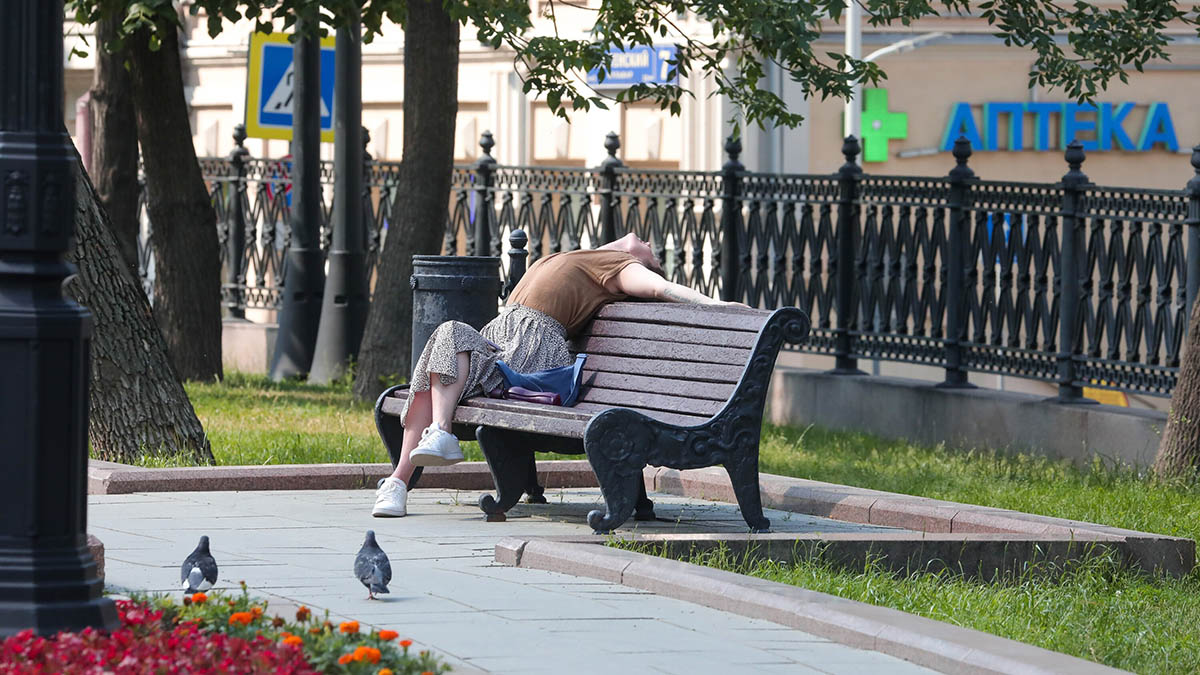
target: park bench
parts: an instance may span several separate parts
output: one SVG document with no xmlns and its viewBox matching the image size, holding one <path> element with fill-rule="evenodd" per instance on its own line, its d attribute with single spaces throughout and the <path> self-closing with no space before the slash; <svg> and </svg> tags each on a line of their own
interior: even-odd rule
<svg viewBox="0 0 1200 675">
<path fill-rule="evenodd" d="M 687 469 L 723 465 L 728 473 L 743 517 L 753 531 L 767 531 L 770 522 L 762 514 L 758 477 L 758 453 L 765 396 L 777 354 L 783 342 L 797 343 L 807 336 L 810 321 L 795 307 L 766 311 L 733 307 L 641 302 L 616 302 L 603 307 L 571 345 L 572 353 L 587 352 L 581 395 L 575 407 L 565 407 L 479 397 L 464 400 L 454 412 L 454 433 L 461 439 L 478 440 L 493 475 L 497 494 L 480 497 L 480 508 L 493 520 L 500 520 L 526 491 L 534 502 L 544 502 L 534 466 L 534 451 L 586 454 L 601 488 L 608 512 L 590 511 L 587 522 L 597 533 L 609 532 L 630 518 L 653 519 L 653 505 L 646 495 L 642 469 L 647 465 Z M 406 384 L 386 390 L 376 403 L 375 421 L 394 464 L 399 460 L 403 430 L 398 417 L 408 394 Z"/>
</svg>

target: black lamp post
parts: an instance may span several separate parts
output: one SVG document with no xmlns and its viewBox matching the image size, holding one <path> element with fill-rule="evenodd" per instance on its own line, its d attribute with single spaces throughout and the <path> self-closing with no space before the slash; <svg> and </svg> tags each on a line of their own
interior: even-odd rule
<svg viewBox="0 0 1200 675">
<path fill-rule="evenodd" d="M 276 381 L 309 372 L 317 337 L 325 278 L 324 261 L 320 247 L 321 210 L 320 156 L 320 43 L 316 34 L 308 34 L 298 38 L 294 46 L 293 113 L 293 200 L 289 249 L 287 253 L 282 305 L 279 316 L 276 346 L 269 375 Z M 297 32 L 302 32 L 305 26 L 298 21 Z"/>
<path fill-rule="evenodd" d="M 363 214 L 363 165 L 361 73 L 361 27 L 357 20 L 337 30 L 334 102 L 333 112 L 335 137 L 334 166 L 335 178 L 331 243 L 328 255 L 328 269 L 319 326 L 309 379 L 313 384 L 326 384 L 344 375 L 350 363 L 357 355 L 367 315 L 368 297 L 365 261 Z"/>
<path fill-rule="evenodd" d="M 92 626 L 110 629 L 118 625 L 115 605 L 101 596 L 102 583 L 86 545 L 86 489 L 88 390 L 91 319 L 88 311 L 63 296 L 61 283 L 74 269 L 62 260 L 73 235 L 76 157 L 63 123 L 63 3 L 59 0 L 7 0 L 0 4 L 0 374 L 0 637 L 31 628 L 43 634 Z"/>
</svg>

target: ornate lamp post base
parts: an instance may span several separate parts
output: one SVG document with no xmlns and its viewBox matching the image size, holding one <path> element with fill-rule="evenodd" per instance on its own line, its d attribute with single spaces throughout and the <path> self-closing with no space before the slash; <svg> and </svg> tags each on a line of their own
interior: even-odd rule
<svg viewBox="0 0 1200 675">
<path fill-rule="evenodd" d="M 63 5 L 61 0 L 8 0 L 0 8 L 0 114 L 0 464 L 0 637 L 31 628 L 42 634 L 91 626 L 110 629 L 118 625 L 115 605 L 101 596 L 102 583 L 86 545 L 86 489 L 88 386 L 91 317 L 85 309 L 62 295 L 61 284 L 74 268 L 62 261 L 73 235 L 76 158 L 63 124 Z"/>
</svg>

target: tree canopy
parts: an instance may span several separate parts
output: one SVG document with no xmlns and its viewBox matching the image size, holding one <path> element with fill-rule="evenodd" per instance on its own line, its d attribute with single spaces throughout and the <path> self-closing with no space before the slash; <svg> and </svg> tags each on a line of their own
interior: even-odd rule
<svg viewBox="0 0 1200 675">
<path fill-rule="evenodd" d="M 299 19 L 323 34 L 356 17 L 362 21 L 367 41 L 384 30 L 385 20 L 405 26 L 409 2 L 440 1 L 451 18 L 474 29 L 480 44 L 511 51 L 526 92 L 541 95 L 558 115 L 608 105 L 605 98 L 587 87 L 581 75 L 595 69 L 601 79 L 611 70 L 610 48 L 670 42 L 679 46 L 673 67 L 682 77 L 698 69 L 716 80 L 716 92 L 735 104 L 741 123 L 795 126 L 803 120 L 776 94 L 761 86 L 768 61 L 776 63 L 799 84 L 806 97 L 847 97 L 854 82 L 876 84 L 886 76 L 877 64 L 849 58 L 838 51 L 820 51 L 817 43 L 828 21 L 840 22 L 845 10 L 844 0 L 740 0 L 734 3 L 717 0 L 555 0 L 540 4 L 548 30 L 535 30 L 535 16 L 529 0 L 194 0 L 191 12 L 205 11 L 210 34 L 220 33 L 223 21 L 250 19 L 259 30 L 294 29 Z M 1115 80 L 1155 59 L 1167 60 L 1172 32 L 1196 33 L 1200 20 L 1194 7 L 1165 0 L 1134 0 L 1119 3 L 1055 2 L 1043 0 L 859 0 L 868 26 L 908 26 L 923 18 L 970 12 L 984 20 L 1005 44 L 1029 49 L 1036 55 L 1029 74 L 1029 83 L 1061 90 L 1074 99 L 1088 100 Z M 123 11 L 126 33 L 148 25 L 166 25 L 161 19 L 175 16 L 171 0 L 70 0 L 80 22 L 91 23 L 103 12 Z M 651 100 L 676 113 L 683 97 L 692 95 L 678 84 L 633 84 L 617 100 Z M 567 9 L 590 12 L 589 31 L 565 36 L 557 32 L 557 17 Z M 708 30 L 698 35 L 679 19 L 693 16 Z"/>
</svg>

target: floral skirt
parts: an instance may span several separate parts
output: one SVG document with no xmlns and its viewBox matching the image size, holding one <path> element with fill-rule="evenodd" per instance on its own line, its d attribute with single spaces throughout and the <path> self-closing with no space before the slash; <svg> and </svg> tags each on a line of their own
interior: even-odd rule
<svg viewBox="0 0 1200 675">
<path fill-rule="evenodd" d="M 461 375 L 467 379 L 460 400 L 484 394 L 504 386 L 504 379 L 495 364 L 498 359 L 519 373 L 529 373 L 568 365 L 574 361 L 567 347 L 565 329 L 559 322 L 544 313 L 519 305 L 512 305 L 502 309 L 499 315 L 479 331 L 462 322 L 451 321 L 441 324 L 430 337 L 415 367 L 410 383 L 410 395 L 400 417 L 406 421 L 412 393 L 428 391 L 431 387 L 430 376 L 436 373 L 444 385 L 454 384 Z M 458 374 L 457 354 L 461 352 L 469 352 L 470 363 L 468 373 Z"/>
</svg>

